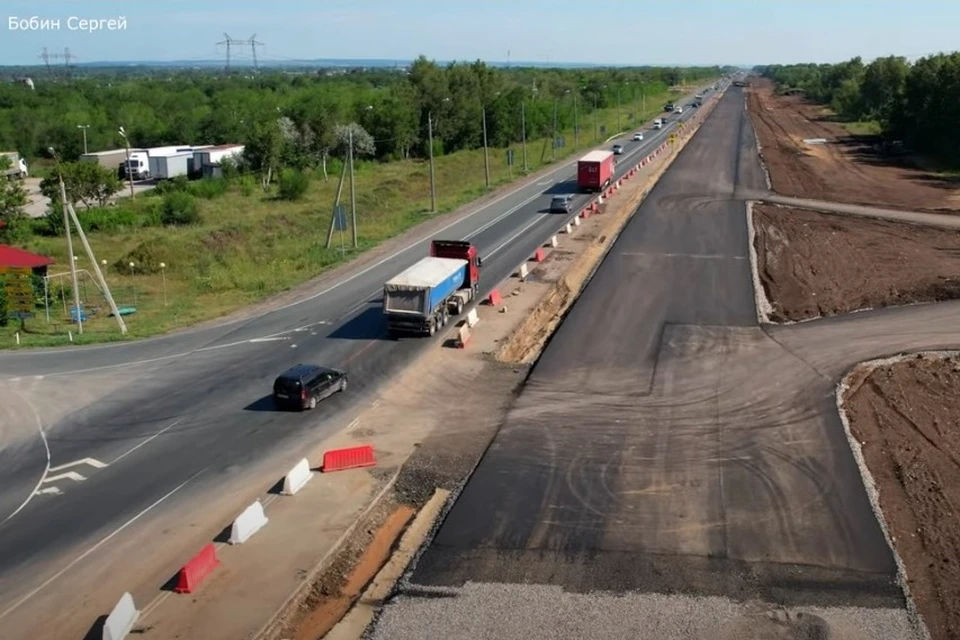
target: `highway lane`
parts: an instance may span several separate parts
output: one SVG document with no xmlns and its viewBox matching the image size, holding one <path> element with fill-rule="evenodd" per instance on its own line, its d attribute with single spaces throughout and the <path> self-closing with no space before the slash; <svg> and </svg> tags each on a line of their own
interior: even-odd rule
<svg viewBox="0 0 960 640">
<path fill-rule="evenodd" d="M 371 297 L 378 295 L 383 282 L 426 255 L 432 237 L 474 240 L 477 245 L 492 250 L 524 229 L 535 232 L 529 225 L 535 219 L 541 218 L 557 185 L 563 185 L 562 192 L 574 191 L 576 160 L 564 162 L 537 181 L 509 192 L 479 208 L 473 214 L 453 220 L 439 232 L 423 238 L 331 284 L 318 293 L 253 318 L 232 321 L 223 325 L 185 331 L 137 342 L 64 349 L 50 349 L 0 353 L 0 374 L 12 377 L 85 371 L 133 362 L 147 363 L 177 358 L 198 349 L 220 349 L 252 339 L 288 332 L 319 322 L 334 322 L 341 320 Z M 628 134 L 621 142 L 625 148 L 625 155 L 618 157 L 618 176 L 622 175 L 630 162 L 638 162 L 644 154 L 666 140 L 679 121 L 692 117 L 694 110 L 688 110 L 681 116 L 672 116 L 664 129 L 656 131 L 645 127 L 645 141 L 635 143 Z M 544 224 L 550 226 L 559 219 L 556 213 L 544 218 Z M 575 201 L 581 204 L 589 200 L 589 196 L 581 195 Z"/>
<path fill-rule="evenodd" d="M 81 483 L 68 480 L 49 485 L 64 494 L 30 496 L 44 476 L 46 448 L 38 437 L 25 444 L 17 463 L 0 469 L 3 504 L 8 511 L 29 501 L 16 517 L 0 525 L 0 603 L 7 603 L 55 571 L 55 558 L 96 539 L 200 471 L 205 471 L 196 491 L 226 481 L 238 467 L 271 454 L 316 443 L 345 424 L 345 416 L 399 368 L 434 341 L 423 339 L 385 340 L 378 295 L 382 281 L 427 253 L 427 239 L 309 300 L 248 321 L 131 344 L 71 350 L 68 355 L 40 351 L 2 356 L 0 365 L 8 374 L 45 376 L 33 401 L 42 411 L 42 385 L 83 385 L 82 378 L 68 372 L 120 365 L 101 399 L 44 428 L 52 468 L 89 458 L 108 465 L 105 469 L 82 465 L 68 468 L 87 478 Z M 496 208 L 452 224 L 441 236 L 473 239 L 484 256 L 484 292 L 505 277 L 570 218 L 544 212 L 551 196 L 541 183 L 501 200 Z M 351 390 L 313 414 L 293 415 L 270 411 L 263 399 L 275 374 L 296 361 L 321 361 L 350 369 Z M 627 151 L 619 165 L 618 176 L 669 135 L 670 127 L 640 143 L 626 142 Z M 573 163 L 556 171 L 563 188 L 572 188 Z M 282 332 L 284 340 L 250 343 L 249 339 Z"/>
<path fill-rule="evenodd" d="M 736 192 L 763 190 L 764 180 L 741 91 L 732 87 L 639 209 L 549 343 L 508 418 L 410 578 L 410 587 L 386 607 L 374 638 L 464 637 L 463 620 L 484 621 L 470 629 L 469 637 L 521 637 L 531 619 L 561 619 L 564 600 L 515 585 L 552 585 L 566 593 L 593 594 L 583 610 L 587 621 L 565 622 L 564 635 L 581 637 L 600 610 L 628 594 L 683 594 L 694 597 L 717 596 L 753 603 L 725 614 L 752 622 L 750 637 L 775 637 L 776 613 L 783 607 L 861 607 L 904 622 L 906 616 L 893 558 L 871 509 L 833 402 L 834 379 L 826 377 L 757 326 L 749 261 L 745 205 Z M 630 637 L 671 617 L 670 629 L 694 626 L 698 605 L 668 606 L 664 599 L 645 620 L 625 615 L 602 624 L 609 637 Z M 505 599 L 528 602 L 502 619 L 493 615 L 492 603 Z M 842 616 L 825 622 L 824 636 L 844 637 Z M 720 637 L 661 632 L 649 637 Z M 703 624 L 722 625 L 731 621 L 713 619 Z M 594 592 L 611 593 L 609 603 Z"/>
</svg>

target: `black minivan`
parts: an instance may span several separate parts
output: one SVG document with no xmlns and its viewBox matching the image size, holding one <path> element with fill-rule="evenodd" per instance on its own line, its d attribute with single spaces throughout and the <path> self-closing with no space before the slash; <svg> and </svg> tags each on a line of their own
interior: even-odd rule
<svg viewBox="0 0 960 640">
<path fill-rule="evenodd" d="M 347 377 L 345 372 L 337 369 L 308 364 L 299 364 L 292 367 L 280 375 L 275 381 L 273 387 L 273 399 L 276 407 L 303 410 L 315 408 L 319 402 L 337 392 L 347 390 Z"/>
</svg>

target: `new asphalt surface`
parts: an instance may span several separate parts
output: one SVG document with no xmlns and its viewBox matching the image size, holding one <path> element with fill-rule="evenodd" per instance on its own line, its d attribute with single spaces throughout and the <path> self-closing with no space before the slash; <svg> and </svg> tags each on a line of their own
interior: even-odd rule
<svg viewBox="0 0 960 640">
<path fill-rule="evenodd" d="M 384 608 L 373 638 L 720 638 L 915 638 L 896 579 L 896 563 L 873 513 L 837 413 L 833 392 L 842 364 L 834 360 L 817 368 L 796 353 L 806 342 L 780 328 L 768 330 L 758 326 L 750 265 L 745 203 L 738 192 L 765 192 L 764 178 L 741 89 L 730 88 L 639 209 L 545 349 L 508 418 L 397 597 Z M 850 335 L 841 343 L 817 343 L 819 358 L 851 354 Z M 882 344 L 877 330 L 858 356 Z"/>
<path fill-rule="evenodd" d="M 321 293 L 251 319 L 135 343 L 61 350 L 0 354 L 3 403 L 0 416 L 0 625 L 21 597 L 39 587 L 51 589 L 68 552 L 107 535 L 191 479 L 197 489 L 244 483 L 244 469 L 273 452 L 319 441 L 345 424 L 350 411 L 372 395 L 379 384 L 440 338 L 386 339 L 379 298 L 383 282 L 427 254 L 430 238 L 426 238 L 336 282 Z M 434 237 L 472 240 L 484 259 L 483 292 L 510 274 L 571 217 L 546 212 L 552 195 L 575 191 L 575 162 L 566 162 L 540 180 L 506 194 L 468 216 L 454 220 Z M 273 379 L 280 371 L 297 362 L 315 362 L 346 368 L 350 374 L 351 390 L 324 403 L 317 411 L 302 414 L 276 413 L 267 399 Z M 643 143 L 624 139 L 625 154 L 619 158 L 618 176 L 667 138 L 675 126 L 676 115 L 663 131 L 646 131 Z M 590 197 L 576 195 L 575 204 L 583 205 Z M 81 474 L 81 481 L 62 474 Z"/>
</svg>

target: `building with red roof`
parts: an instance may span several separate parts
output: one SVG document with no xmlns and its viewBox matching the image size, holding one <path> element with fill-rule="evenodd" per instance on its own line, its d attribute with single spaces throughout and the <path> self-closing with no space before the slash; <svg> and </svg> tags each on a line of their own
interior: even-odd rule
<svg viewBox="0 0 960 640">
<path fill-rule="evenodd" d="M 55 262 L 52 258 L 32 253 L 12 246 L 0 244 L 0 268 L 6 267 L 21 268 L 31 268 L 36 275 L 46 275 L 47 267 Z"/>
</svg>

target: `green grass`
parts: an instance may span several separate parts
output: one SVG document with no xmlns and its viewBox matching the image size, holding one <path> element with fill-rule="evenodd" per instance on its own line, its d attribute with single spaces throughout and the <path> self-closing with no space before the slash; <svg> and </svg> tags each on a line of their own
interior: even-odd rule
<svg viewBox="0 0 960 640">
<path fill-rule="evenodd" d="M 341 255 L 338 233 L 330 249 L 324 248 L 340 170 L 335 164 L 327 182 L 317 172 L 303 201 L 283 203 L 271 193 L 266 195 L 252 177 L 245 178 L 219 197 L 200 199 L 201 223 L 192 227 L 170 228 L 138 225 L 102 230 L 88 227 L 88 237 L 98 259 L 108 260 L 106 277 L 118 306 L 135 306 L 138 312 L 126 317 L 129 337 L 146 337 L 215 318 L 295 286 L 356 255 L 356 249 Z M 425 220 L 429 215 L 429 170 L 427 161 L 407 160 L 387 163 L 359 162 L 356 166 L 359 251 L 367 250 Z M 483 150 L 455 152 L 435 159 L 438 208 L 444 214 L 485 194 Z M 66 310 L 73 303 L 52 280 L 49 324 L 42 306 L 20 334 L 22 348 L 68 344 L 68 330 L 74 330 Z M 83 336 L 73 335 L 75 344 L 122 340 L 115 321 L 106 317 L 107 305 L 90 280 L 85 286 L 85 306 L 99 306 L 101 311 L 87 319 Z M 492 188 L 522 177 L 522 146 L 515 144 L 515 167 L 507 166 L 505 149 L 489 150 Z M 50 273 L 65 273 L 68 262 L 64 238 L 34 236 L 27 249 L 55 258 Z M 556 150 L 557 163 L 596 145 L 592 115 L 581 121 L 580 145 L 576 148 L 573 130 L 563 131 L 567 147 Z M 549 140 L 528 140 L 528 168 L 532 172 L 552 163 Z M 663 103 L 681 95 L 677 91 L 648 97 L 646 112 L 638 113 L 641 124 L 658 114 Z M 606 137 L 615 133 L 618 120 L 615 108 L 600 112 L 596 123 L 606 127 Z M 11 321 L 10 326 L 0 328 L 0 348 L 13 347 L 20 322 Z M 154 216 L 160 197 L 138 195 L 136 209 L 153 211 L 140 217 Z M 637 127 L 630 107 L 621 110 L 623 128 L 628 132 Z M 93 272 L 79 242 L 74 239 L 74 253 L 80 257 L 78 265 Z M 137 264 L 135 274 L 122 273 L 130 260 Z M 349 184 L 345 184 L 342 202 L 349 204 Z M 168 265 L 162 275 L 158 264 Z M 69 275 L 61 280 L 69 287 Z M 343 234 L 349 248 L 349 233 Z"/>
<path fill-rule="evenodd" d="M 851 135 L 860 136 L 872 136 L 879 135 L 882 131 L 880 123 L 873 121 L 855 121 L 853 122 L 840 122 L 841 126 L 848 131 Z"/>
</svg>

